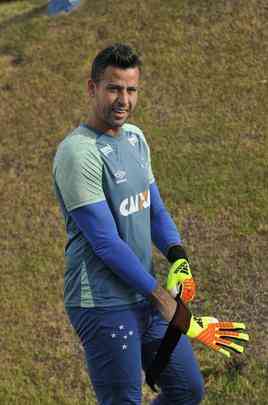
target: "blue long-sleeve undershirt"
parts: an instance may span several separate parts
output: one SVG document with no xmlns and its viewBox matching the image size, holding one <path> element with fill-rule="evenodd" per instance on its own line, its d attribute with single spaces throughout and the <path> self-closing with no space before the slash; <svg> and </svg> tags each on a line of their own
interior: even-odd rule
<svg viewBox="0 0 268 405">
<path fill-rule="evenodd" d="M 154 183 L 150 186 L 151 208 L 151 234 L 152 240 L 158 249 L 166 256 L 168 250 L 171 246 L 178 245 L 182 244 L 180 236 L 175 224 L 172 219 L 170 215 L 166 209 L 161 197 L 156 183 Z"/>
<path fill-rule="evenodd" d="M 139 259 L 126 243 L 120 237 L 117 230 L 116 224 L 106 201 L 96 203 L 87 205 L 71 211 L 71 215 L 75 222 L 89 242 L 95 254 L 116 274 L 129 285 L 140 293 L 146 296 L 150 294 L 155 289 L 157 282 L 155 278 L 143 268 L 143 266 Z"/>
<path fill-rule="evenodd" d="M 106 201 L 91 204 L 72 210 L 71 215 L 77 225 L 89 242 L 95 254 L 116 274 L 129 285 L 145 296 L 149 295 L 155 289 L 157 282 L 155 278 L 145 270 L 139 259 L 131 249 L 120 237 L 113 217 Z M 155 244 L 162 253 L 166 254 L 168 248 L 173 245 L 180 244 L 180 237 L 174 223 L 166 210 L 160 195 L 157 185 L 154 183 L 150 186 L 151 204 L 151 231 L 152 239 Z"/>
</svg>

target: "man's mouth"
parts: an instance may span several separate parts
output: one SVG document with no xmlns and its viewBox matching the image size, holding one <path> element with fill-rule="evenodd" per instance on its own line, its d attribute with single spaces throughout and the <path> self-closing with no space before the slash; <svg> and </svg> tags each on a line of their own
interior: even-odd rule
<svg viewBox="0 0 268 405">
<path fill-rule="evenodd" d="M 114 108 L 113 111 L 115 115 L 119 117 L 123 117 L 127 112 L 127 110 L 119 108 Z"/>
</svg>

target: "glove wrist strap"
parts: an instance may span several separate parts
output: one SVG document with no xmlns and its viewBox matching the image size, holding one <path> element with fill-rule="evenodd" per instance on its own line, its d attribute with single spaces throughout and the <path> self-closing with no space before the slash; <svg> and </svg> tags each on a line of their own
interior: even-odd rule
<svg viewBox="0 0 268 405">
<path fill-rule="evenodd" d="M 190 311 L 179 297 L 177 295 L 176 299 L 177 303 L 177 307 L 174 315 L 171 321 L 170 322 L 170 327 L 181 331 L 181 333 L 186 334 L 190 326 L 192 315 Z"/>
<path fill-rule="evenodd" d="M 188 262 L 188 258 L 185 249 L 180 245 L 174 245 L 176 246 L 171 246 L 169 249 L 166 257 L 170 263 L 174 263 L 176 260 L 181 259 L 186 259 Z"/>
</svg>

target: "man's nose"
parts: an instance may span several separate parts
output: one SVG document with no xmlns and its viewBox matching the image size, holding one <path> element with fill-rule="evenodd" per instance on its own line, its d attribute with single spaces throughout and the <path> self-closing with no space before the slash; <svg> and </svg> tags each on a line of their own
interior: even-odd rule
<svg viewBox="0 0 268 405">
<path fill-rule="evenodd" d="M 126 90 L 123 90 L 120 92 L 119 99 L 120 104 L 125 105 L 129 104 L 128 103 L 128 94 Z"/>
</svg>

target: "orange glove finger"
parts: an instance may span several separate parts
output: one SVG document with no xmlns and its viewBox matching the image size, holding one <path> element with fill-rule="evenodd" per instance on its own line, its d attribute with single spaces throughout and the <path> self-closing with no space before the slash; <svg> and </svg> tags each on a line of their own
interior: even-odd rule
<svg viewBox="0 0 268 405">
<path fill-rule="evenodd" d="M 185 280 L 182 284 L 182 290 L 180 296 L 182 300 L 186 303 L 193 300 L 196 294 L 196 284 L 192 277 L 189 279 Z"/>
<path fill-rule="evenodd" d="M 218 323 L 218 327 L 222 330 L 230 330 L 245 329 L 245 324 L 243 323 L 234 322 L 226 321 L 219 321 Z"/>
</svg>

